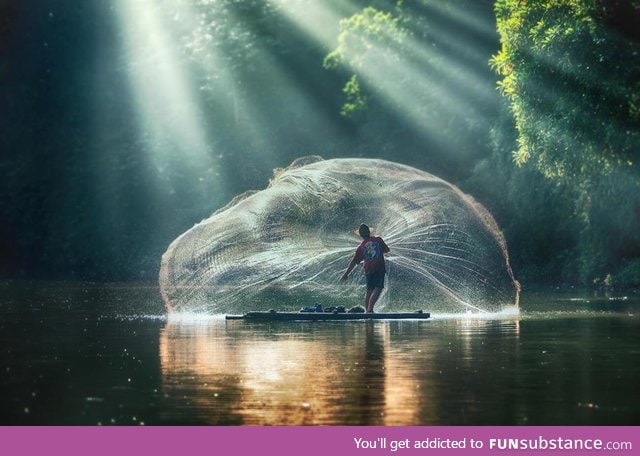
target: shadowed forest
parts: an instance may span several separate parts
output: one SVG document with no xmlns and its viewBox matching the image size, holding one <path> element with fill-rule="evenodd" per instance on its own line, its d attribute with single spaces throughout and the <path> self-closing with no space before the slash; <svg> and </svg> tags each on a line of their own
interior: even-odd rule
<svg viewBox="0 0 640 456">
<path fill-rule="evenodd" d="M 640 287 L 640 1 L 568 0 L 518 1 L 514 0 L 384 1 L 348 0 L 31 0 L 27 2 L 0 0 L 0 278 L 155 282 L 163 252 L 174 238 L 246 190 L 266 188 L 273 171 L 303 156 L 381 158 L 413 166 L 448 180 L 481 202 L 494 215 L 505 235 L 515 275 L 524 286 Z"/>
</svg>

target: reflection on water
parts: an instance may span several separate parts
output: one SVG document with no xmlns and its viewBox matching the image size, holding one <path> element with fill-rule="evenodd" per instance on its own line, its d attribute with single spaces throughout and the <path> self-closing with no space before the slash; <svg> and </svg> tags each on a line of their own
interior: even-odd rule
<svg viewBox="0 0 640 456">
<path fill-rule="evenodd" d="M 158 288 L 80 284 L 0 283 L 0 424 L 134 425 L 195 424 L 245 425 L 253 424 L 408 425 L 640 425 L 640 338 L 640 301 L 637 296 L 525 295 L 521 314 L 437 316 L 427 321 L 311 322 L 251 323 L 240 321 L 225 322 L 221 317 L 165 317 Z"/>
<path fill-rule="evenodd" d="M 160 357 L 164 388 L 169 397 L 173 397 L 203 422 L 214 424 L 338 424 L 397 425 L 437 423 L 450 412 L 452 403 L 457 404 L 461 413 L 475 404 L 480 393 L 476 360 L 478 351 L 490 350 L 495 369 L 504 368 L 507 361 L 501 353 L 511 353 L 517 345 L 519 322 L 507 320 L 462 320 L 441 324 L 423 321 L 330 323 L 306 322 L 251 323 L 239 321 L 227 322 L 220 319 L 195 322 L 170 320 L 160 335 Z M 185 394 L 191 398 L 187 404 L 183 400 Z"/>
</svg>

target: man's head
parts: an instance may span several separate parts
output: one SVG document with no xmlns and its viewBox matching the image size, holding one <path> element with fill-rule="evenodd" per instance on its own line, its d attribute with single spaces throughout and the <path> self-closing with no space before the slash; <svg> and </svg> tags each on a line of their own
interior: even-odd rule
<svg viewBox="0 0 640 456">
<path fill-rule="evenodd" d="M 361 224 L 358 231 L 360 236 L 364 238 L 366 238 L 370 237 L 371 232 L 369 227 L 365 224 Z"/>
</svg>

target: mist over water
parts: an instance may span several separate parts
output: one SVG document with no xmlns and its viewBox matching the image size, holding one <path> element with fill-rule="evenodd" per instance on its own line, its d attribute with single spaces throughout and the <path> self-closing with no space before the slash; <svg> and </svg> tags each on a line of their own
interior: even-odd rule
<svg viewBox="0 0 640 456">
<path fill-rule="evenodd" d="M 387 286 L 377 309 L 387 311 L 426 308 L 433 312 L 495 312 L 518 304 L 518 286 L 510 267 L 504 239 L 491 215 L 472 199 L 447 182 L 417 169 L 383 160 L 351 159 L 324 160 L 312 157 L 296 161 L 289 168 L 277 171 L 267 190 L 241 195 L 211 217 L 196 225 L 173 242 L 163 257 L 159 283 L 166 306 L 170 312 L 228 313 L 249 310 L 297 310 L 302 305 L 318 302 L 323 305 L 350 305 L 362 294 L 362 270 L 344 287 L 338 283 L 360 240 L 352 231 L 362 222 L 370 224 L 389 246 Z"/>
</svg>

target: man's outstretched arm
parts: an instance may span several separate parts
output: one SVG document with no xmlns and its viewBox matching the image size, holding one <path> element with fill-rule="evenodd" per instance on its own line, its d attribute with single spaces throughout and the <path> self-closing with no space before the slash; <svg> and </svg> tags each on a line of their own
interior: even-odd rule
<svg viewBox="0 0 640 456">
<path fill-rule="evenodd" d="M 354 257 L 349 264 L 346 271 L 345 272 L 342 276 L 340 280 L 342 282 L 346 281 L 348 277 L 348 276 L 356 265 L 357 263 L 356 259 Z"/>
</svg>

